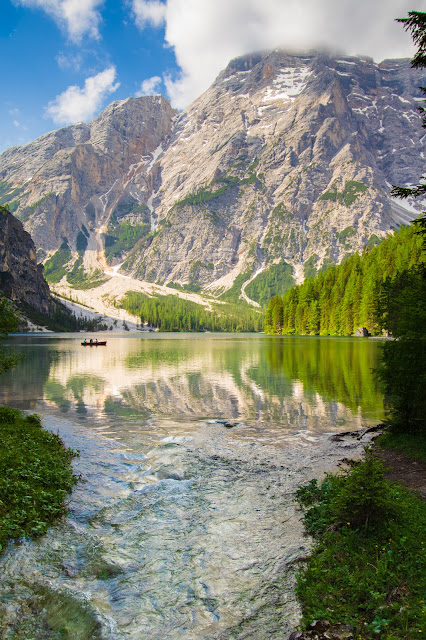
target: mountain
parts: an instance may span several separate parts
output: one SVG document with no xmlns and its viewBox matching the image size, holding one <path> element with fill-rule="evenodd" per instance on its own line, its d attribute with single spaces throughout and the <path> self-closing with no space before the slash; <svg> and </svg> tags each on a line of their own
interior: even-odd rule
<svg viewBox="0 0 426 640">
<path fill-rule="evenodd" d="M 4 208 L 0 206 L 0 290 L 6 297 L 14 302 L 27 305 L 46 315 L 52 314 L 56 309 L 56 305 L 50 294 L 49 286 L 44 278 L 42 266 L 37 264 L 35 246 L 29 234 L 23 228 L 23 224 Z"/>
<path fill-rule="evenodd" d="M 121 198 L 132 175 L 151 160 L 152 155 L 170 133 L 175 113 L 168 102 L 158 95 L 152 98 L 130 98 L 124 101 L 111 103 L 91 124 L 81 123 L 46 134 L 26 146 L 9 148 L 0 157 L 0 195 L 3 202 L 8 201 L 10 208 L 25 225 L 44 256 L 58 248 L 66 239 L 74 249 L 77 245 L 77 239 L 84 229 L 89 230 L 93 241 L 95 228 L 102 226 L 112 211 L 124 207 Z"/>
<path fill-rule="evenodd" d="M 241 295 L 259 301 L 285 278 L 287 287 L 322 268 L 378 242 L 393 229 L 412 220 L 418 213 L 412 205 L 390 198 L 390 184 L 418 183 L 425 163 L 421 121 L 417 108 L 423 97 L 418 86 L 426 83 L 425 72 L 411 69 L 409 60 L 386 60 L 378 65 L 371 58 L 338 56 L 315 52 L 296 56 L 277 50 L 234 59 L 206 92 L 178 115 L 161 96 L 134 98 L 112 104 L 91 124 L 80 124 L 50 133 L 23 147 L 10 148 L 0 156 L 0 202 L 7 201 L 35 239 L 40 259 L 55 257 L 45 264 L 54 282 L 73 267 L 80 277 L 69 276 L 72 285 L 80 287 L 84 273 L 89 287 L 114 274 L 110 267 L 122 263 L 121 272 L 137 279 L 216 295 Z"/>
</svg>

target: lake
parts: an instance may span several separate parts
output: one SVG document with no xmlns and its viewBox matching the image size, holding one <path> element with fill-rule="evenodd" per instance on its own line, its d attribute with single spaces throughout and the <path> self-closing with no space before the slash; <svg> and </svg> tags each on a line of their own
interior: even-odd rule
<svg viewBox="0 0 426 640">
<path fill-rule="evenodd" d="M 42 414 L 46 427 L 59 432 L 68 446 L 81 451 L 74 465 L 82 479 L 70 499 L 70 514 L 41 540 L 10 547 L 1 561 L 0 612 L 3 626 L 14 640 L 33 638 L 38 640 L 110 638 L 190 640 L 229 638 L 283 639 L 297 622 L 299 611 L 292 591 L 297 564 L 309 548 L 294 499 L 296 486 L 335 467 L 342 458 L 361 454 L 362 442 L 348 436 L 336 439 L 333 434 L 377 424 L 383 417 L 383 401 L 372 371 L 376 365 L 380 346 L 377 341 L 349 338 L 288 337 L 259 335 L 130 333 L 106 335 L 107 347 L 81 347 L 82 334 L 43 334 L 10 337 L 8 342 L 24 357 L 16 369 L 1 378 L 0 403 Z"/>
</svg>

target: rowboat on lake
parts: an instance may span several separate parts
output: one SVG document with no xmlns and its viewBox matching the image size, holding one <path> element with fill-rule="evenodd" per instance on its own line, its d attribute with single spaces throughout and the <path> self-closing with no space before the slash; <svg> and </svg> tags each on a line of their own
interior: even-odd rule
<svg viewBox="0 0 426 640">
<path fill-rule="evenodd" d="M 107 342 L 108 341 L 100 341 L 86 342 L 86 341 L 81 343 L 82 346 L 106 346 Z"/>
</svg>

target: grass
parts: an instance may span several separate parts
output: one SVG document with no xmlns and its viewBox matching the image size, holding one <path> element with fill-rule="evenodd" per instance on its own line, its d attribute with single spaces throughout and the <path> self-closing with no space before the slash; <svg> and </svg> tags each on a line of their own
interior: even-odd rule
<svg viewBox="0 0 426 640">
<path fill-rule="evenodd" d="M 375 638 L 382 640 L 410 640 L 426 633 L 426 504 L 409 490 L 385 480 L 383 464 L 367 451 L 365 460 L 351 467 L 348 471 L 338 475 L 328 474 L 320 487 L 315 480 L 298 490 L 298 499 L 305 511 L 305 527 L 314 537 L 314 549 L 305 566 L 298 576 L 297 592 L 303 609 L 302 625 L 306 627 L 319 619 L 326 619 L 333 623 L 348 623 L 354 630 L 354 638 L 364 640 Z"/>
<path fill-rule="evenodd" d="M 405 454 L 406 457 L 413 459 L 426 461 L 426 432 L 415 433 L 405 432 L 404 433 L 391 430 L 385 432 L 374 442 L 385 449 L 397 450 Z"/>
<path fill-rule="evenodd" d="M 58 283 L 67 272 L 65 266 L 69 261 L 71 259 L 72 255 L 67 242 L 65 240 L 61 246 L 44 264 L 44 276 L 49 283 Z"/>
<path fill-rule="evenodd" d="M 83 254 L 80 253 L 73 266 L 72 270 L 67 274 L 66 278 L 73 289 L 86 290 L 98 287 L 109 279 L 102 271 L 98 269 L 88 272 L 84 269 L 83 262 Z"/>
<path fill-rule="evenodd" d="M 360 195 L 366 191 L 368 187 L 364 183 L 352 180 L 346 182 L 343 191 L 339 192 L 334 184 L 332 190 L 325 192 L 319 197 L 319 200 L 329 200 L 333 202 L 338 202 L 347 206 L 351 206 L 357 199 Z"/>
<path fill-rule="evenodd" d="M 40 536 L 46 532 L 49 526 L 66 512 L 66 498 L 78 479 L 72 472 L 71 461 L 78 453 L 66 448 L 58 436 L 44 430 L 37 415 L 25 415 L 17 410 L 0 407 L 0 552 L 4 550 L 5 546 L 9 540 L 18 541 L 24 538 Z"/>
</svg>

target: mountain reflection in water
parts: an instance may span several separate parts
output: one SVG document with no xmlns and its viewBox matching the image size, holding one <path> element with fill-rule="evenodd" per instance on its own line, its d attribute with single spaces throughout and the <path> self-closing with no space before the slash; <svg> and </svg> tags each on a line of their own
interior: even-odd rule
<svg viewBox="0 0 426 640">
<path fill-rule="evenodd" d="M 109 337 L 106 349 L 83 350 L 80 336 L 18 336 L 9 341 L 25 357 L 15 370 L 1 379 L 0 402 L 42 414 L 45 427 L 59 433 L 68 447 L 81 450 L 73 465 L 81 479 L 69 499 L 69 514 L 40 539 L 9 547 L 0 558 L 0 638 L 18 640 L 190 640 L 283 640 L 297 624 L 301 612 L 294 594 L 294 575 L 309 546 L 294 497 L 297 486 L 334 468 L 343 459 L 361 454 L 364 439 L 321 435 L 375 423 L 380 419 L 381 399 L 370 370 L 375 364 L 379 345 L 363 340 L 270 337 L 255 335 L 148 335 Z M 220 420 L 231 420 L 235 427 L 228 430 Z"/>
<path fill-rule="evenodd" d="M 25 357 L 20 365 L 1 382 L 0 401 L 20 408 L 58 413 L 69 418 L 83 420 L 89 425 L 103 423 L 117 429 L 129 421 L 156 416 L 196 419 L 207 417 L 240 420 L 254 427 L 259 424 L 278 425 L 282 431 L 293 433 L 302 429 L 319 433 L 341 428 L 347 423 L 358 426 L 379 421 L 383 413 L 383 401 L 372 371 L 376 364 L 379 344 L 363 339 L 253 336 L 249 335 L 140 334 L 109 337 L 107 348 L 87 351 L 80 347 L 81 336 L 16 337 L 10 342 Z"/>
</svg>

